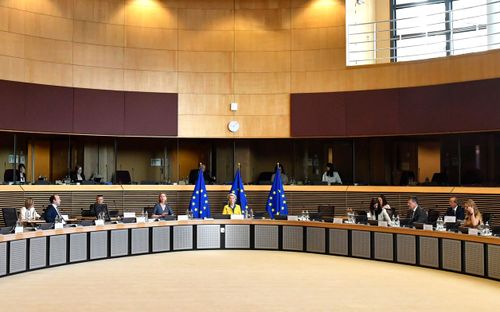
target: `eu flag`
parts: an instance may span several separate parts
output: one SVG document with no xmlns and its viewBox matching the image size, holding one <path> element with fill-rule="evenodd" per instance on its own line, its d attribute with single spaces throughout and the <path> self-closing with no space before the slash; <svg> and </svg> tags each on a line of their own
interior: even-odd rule
<svg viewBox="0 0 500 312">
<path fill-rule="evenodd" d="M 281 177 L 281 171 L 278 165 L 274 176 L 274 180 L 268 198 L 267 202 L 266 209 L 270 217 L 273 219 L 275 215 L 288 215 L 288 208 L 283 185 Z"/>
<path fill-rule="evenodd" d="M 240 171 L 239 167 L 234 178 L 230 192 L 231 193 L 235 194 L 237 197 L 237 201 L 236 203 L 240 205 L 243 215 L 248 208 L 248 203 L 244 189 L 243 183 L 240 172 Z"/>
<path fill-rule="evenodd" d="M 197 181 L 191 197 L 190 206 L 194 218 L 201 218 L 210 217 L 210 207 L 204 179 L 203 173 L 200 167 L 198 175 Z"/>
</svg>

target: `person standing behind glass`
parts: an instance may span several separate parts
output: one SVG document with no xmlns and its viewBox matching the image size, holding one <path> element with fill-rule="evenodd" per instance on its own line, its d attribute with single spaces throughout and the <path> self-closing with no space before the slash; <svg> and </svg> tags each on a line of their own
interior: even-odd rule
<svg viewBox="0 0 500 312">
<path fill-rule="evenodd" d="M 288 178 L 285 172 L 283 165 L 280 163 L 279 162 L 279 166 L 281 174 L 281 179 L 283 184 L 285 185 L 289 183 Z M 274 181 L 275 174 L 274 172 L 271 178 L 271 183 L 275 182 Z M 274 171 L 275 173 L 278 166 L 278 163 L 275 167 Z"/>
<path fill-rule="evenodd" d="M 464 203 L 465 209 L 465 219 L 463 225 L 465 227 L 476 228 L 481 224 L 483 223 L 482 216 L 480 212 L 477 207 L 476 203 L 471 199 L 469 199 Z"/>
<path fill-rule="evenodd" d="M 334 184 L 342 184 L 342 181 L 338 172 L 332 163 L 327 163 L 326 167 L 326 171 L 323 174 L 322 178 L 322 182 L 328 182 L 329 185 Z"/>
<path fill-rule="evenodd" d="M 39 219 L 41 217 L 40 216 L 36 211 L 34 207 L 34 201 L 31 197 L 25 199 L 25 206 L 20 209 L 20 213 L 19 214 L 22 221 Z"/>
<path fill-rule="evenodd" d="M 242 215 L 241 208 L 238 204 L 236 204 L 237 197 L 235 194 L 231 193 L 227 195 L 228 200 L 228 204 L 224 206 L 222 214 L 225 215 L 233 215 L 231 214 Z"/>
<path fill-rule="evenodd" d="M 167 198 L 166 193 L 162 192 L 161 194 L 160 192 L 158 199 L 158 203 L 155 204 L 153 211 L 152 218 L 162 218 L 168 215 L 174 215 L 173 211 L 170 207 L 167 202 Z"/>
<path fill-rule="evenodd" d="M 18 169 L 16 172 L 17 176 L 16 178 L 17 182 L 22 183 L 26 183 L 26 168 L 24 164 L 20 164 L 18 165 Z"/>
</svg>

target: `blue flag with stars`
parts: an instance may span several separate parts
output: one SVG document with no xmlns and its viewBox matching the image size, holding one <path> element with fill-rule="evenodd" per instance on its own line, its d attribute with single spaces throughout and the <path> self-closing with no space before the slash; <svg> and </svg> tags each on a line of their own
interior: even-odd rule
<svg viewBox="0 0 500 312">
<path fill-rule="evenodd" d="M 231 193 L 235 194 L 237 197 L 237 201 L 236 203 L 240 205 L 242 213 L 244 214 L 244 213 L 248 208 L 248 203 L 244 189 L 243 183 L 240 172 L 240 169 L 238 169 L 234 178 L 230 192 Z"/>
<path fill-rule="evenodd" d="M 203 174 L 201 168 L 198 173 L 198 178 L 193 191 L 190 203 L 190 208 L 193 214 L 193 218 L 201 218 L 210 217 L 210 207 Z"/>
<path fill-rule="evenodd" d="M 275 215 L 288 215 L 288 210 L 286 198 L 282 181 L 281 176 L 281 171 L 278 165 L 275 173 L 273 182 L 268 198 L 267 202 L 266 209 L 270 217 L 273 219 Z"/>
</svg>

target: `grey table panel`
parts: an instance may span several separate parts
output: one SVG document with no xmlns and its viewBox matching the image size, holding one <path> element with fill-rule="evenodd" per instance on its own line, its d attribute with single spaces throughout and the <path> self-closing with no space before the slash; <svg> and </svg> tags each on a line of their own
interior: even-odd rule
<svg viewBox="0 0 500 312">
<path fill-rule="evenodd" d="M 322 228 L 319 228 L 307 227 L 306 233 L 307 237 L 306 242 L 306 250 L 309 252 L 325 253 L 326 252 L 326 248 L 325 233 L 326 229 Z"/>
<path fill-rule="evenodd" d="M 466 273 L 474 274 L 484 276 L 485 272 L 484 261 L 484 244 L 480 243 L 470 242 L 465 242 L 465 269 Z"/>
<path fill-rule="evenodd" d="M 419 239 L 419 256 L 420 254 L 419 263 L 420 265 L 435 268 L 439 268 L 439 239 L 437 238 L 420 236 Z"/>
<path fill-rule="evenodd" d="M 250 225 L 225 225 L 225 248 L 238 248 L 245 249 L 250 248 Z"/>
<path fill-rule="evenodd" d="M 488 245 L 488 276 L 492 278 L 499 279 L 500 279 L 500 246 L 496 245 Z"/>
<path fill-rule="evenodd" d="M 110 256 L 112 257 L 123 256 L 128 255 L 128 230 L 124 229 L 125 230 L 112 230 L 110 235 L 111 235 L 111 248 Z"/>
<path fill-rule="evenodd" d="M 186 250 L 193 249 L 193 226 L 191 225 L 187 225 L 185 226 L 175 226 L 173 230 L 173 249 L 176 250 Z"/>
<path fill-rule="evenodd" d="M 397 234 L 397 262 L 402 263 L 412 264 L 416 264 L 417 261 L 416 256 L 416 236 L 413 235 Z"/>
<path fill-rule="evenodd" d="M 336 229 L 330 229 L 329 232 L 330 237 L 329 238 L 329 253 L 331 254 L 344 255 L 348 256 L 348 230 Z"/>
<path fill-rule="evenodd" d="M 10 258 L 9 271 L 10 273 L 14 273 L 21 272 L 26 270 L 27 260 L 27 240 L 15 240 L 10 242 L 10 249 L 9 254 Z"/>
<path fill-rule="evenodd" d="M 351 244 L 351 250 L 352 256 L 366 258 L 371 258 L 371 247 L 370 232 L 366 231 L 361 231 L 353 230 L 351 233 L 352 237 Z"/>
<path fill-rule="evenodd" d="M 197 249 L 216 249 L 220 248 L 221 236 L 220 232 L 221 226 L 219 225 L 197 225 Z"/>
<path fill-rule="evenodd" d="M 374 232 L 374 258 L 379 260 L 394 261 L 394 243 L 393 234 L 389 233 L 382 233 Z"/>
<path fill-rule="evenodd" d="M 2 276 L 7 274 L 7 243 L 3 242 L 4 243 L 0 243 L 0 276 Z"/>
<path fill-rule="evenodd" d="M 154 227 L 152 231 L 152 252 L 156 252 L 169 251 L 170 249 L 170 226 L 164 226 L 160 227 Z"/>
<path fill-rule="evenodd" d="M 256 249 L 268 249 L 277 250 L 279 246 L 279 226 L 259 225 L 255 225 L 254 232 L 255 230 L 254 237 L 255 237 L 254 244 Z"/>
<path fill-rule="evenodd" d="M 442 265 L 443 269 L 460 272 L 462 268 L 461 242 L 462 241 L 447 239 L 442 239 L 441 255 L 442 259 Z"/>
<path fill-rule="evenodd" d="M 70 249 L 69 262 L 74 262 L 83 261 L 87 260 L 87 233 L 78 233 L 74 234 L 70 234 L 69 236 L 70 242 Z"/>
<path fill-rule="evenodd" d="M 29 246 L 29 269 L 36 269 L 41 268 L 47 266 L 47 237 L 39 237 L 37 238 L 31 238 Z"/>
<path fill-rule="evenodd" d="M 106 258 L 108 255 L 108 231 L 100 231 L 98 232 L 91 232 L 90 235 L 90 260 Z"/>
<path fill-rule="evenodd" d="M 299 226 L 283 226 L 283 240 L 282 247 L 283 245 L 283 250 L 289 250 L 302 251 L 304 250 L 303 235 L 303 227 Z"/>
<path fill-rule="evenodd" d="M 149 228 L 139 228 L 135 229 L 131 229 L 131 254 L 139 254 L 148 253 L 149 251 Z"/>
<path fill-rule="evenodd" d="M 64 264 L 67 262 L 67 235 L 57 235 L 55 236 L 49 236 L 49 266 Z"/>
</svg>

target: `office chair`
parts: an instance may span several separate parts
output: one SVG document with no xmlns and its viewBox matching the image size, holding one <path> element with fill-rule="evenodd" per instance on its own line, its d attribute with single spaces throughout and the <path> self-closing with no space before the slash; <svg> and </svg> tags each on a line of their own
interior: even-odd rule
<svg viewBox="0 0 500 312">
<path fill-rule="evenodd" d="M 10 226 L 15 226 L 17 222 L 18 218 L 16 208 L 2 208 L 2 211 L 5 224 L 7 227 Z"/>
</svg>

